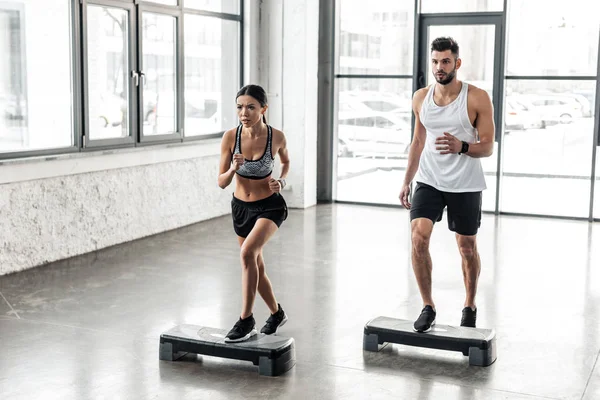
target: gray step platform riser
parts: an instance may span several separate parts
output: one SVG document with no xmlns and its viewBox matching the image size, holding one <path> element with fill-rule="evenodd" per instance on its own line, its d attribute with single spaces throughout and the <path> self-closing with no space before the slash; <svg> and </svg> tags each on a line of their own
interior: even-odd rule
<svg viewBox="0 0 600 400">
<path fill-rule="evenodd" d="M 469 349 L 474 347 L 485 351 L 489 346 L 487 342 L 467 341 L 461 341 L 456 339 L 444 337 L 442 338 L 430 335 L 425 333 L 418 336 L 412 335 L 404 335 L 392 334 L 384 332 L 370 332 L 369 334 L 377 335 L 379 344 L 388 343 L 393 343 L 421 347 L 452 351 L 458 351 L 468 356 Z"/>
<path fill-rule="evenodd" d="M 168 339 L 161 337 L 159 347 L 159 360 L 173 361 L 181 357 L 187 353 L 231 359 L 243 361 L 250 361 L 259 367 L 259 374 L 265 376 L 277 376 L 282 374 L 294 367 L 296 362 L 295 347 L 293 343 L 283 352 L 266 352 L 262 350 L 246 349 L 234 346 L 220 345 L 213 343 L 195 343 L 180 339 Z"/>
<path fill-rule="evenodd" d="M 274 359 L 280 356 L 274 352 L 265 355 L 265 351 L 260 351 L 252 349 L 246 349 L 238 347 L 217 346 L 213 343 L 193 343 L 180 340 L 165 339 L 161 338 L 160 343 L 171 343 L 173 353 L 183 352 L 199 354 L 210 356 L 248 361 L 257 362 L 261 356 L 268 358 Z"/>
<path fill-rule="evenodd" d="M 363 349 L 366 351 L 377 352 L 382 348 L 384 343 L 390 343 L 443 350 L 458 351 L 464 355 L 469 357 L 469 365 L 486 367 L 494 363 L 496 359 L 496 352 L 495 339 L 485 345 L 487 348 L 483 349 L 473 346 L 456 346 L 456 344 L 449 346 L 440 342 L 440 339 L 434 340 L 421 340 L 406 338 L 400 340 L 396 337 L 392 335 L 384 335 L 372 333 L 368 334 L 365 333 L 363 339 Z"/>
<path fill-rule="evenodd" d="M 259 374 L 265 376 L 277 376 L 282 374 L 288 371 L 295 366 L 296 360 L 295 353 L 295 349 L 292 347 L 285 353 L 281 355 L 276 359 L 271 359 L 264 357 L 260 357 L 259 362 Z"/>
</svg>

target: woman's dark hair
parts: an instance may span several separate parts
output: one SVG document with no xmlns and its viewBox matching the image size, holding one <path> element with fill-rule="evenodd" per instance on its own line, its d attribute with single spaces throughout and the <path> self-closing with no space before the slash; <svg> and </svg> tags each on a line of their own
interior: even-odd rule
<svg viewBox="0 0 600 400">
<path fill-rule="evenodd" d="M 267 96 L 265 90 L 259 85 L 250 84 L 243 87 L 237 92 L 236 99 L 243 95 L 247 95 L 252 97 L 260 103 L 261 107 L 265 107 L 268 103 L 267 100 Z M 265 115 L 263 113 L 263 121 L 265 124 L 267 123 Z"/>
</svg>

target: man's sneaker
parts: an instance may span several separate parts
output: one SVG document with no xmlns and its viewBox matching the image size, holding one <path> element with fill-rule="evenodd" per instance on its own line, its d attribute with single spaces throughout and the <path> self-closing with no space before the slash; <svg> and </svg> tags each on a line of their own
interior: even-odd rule
<svg viewBox="0 0 600 400">
<path fill-rule="evenodd" d="M 426 305 L 422 310 L 421 314 L 415 322 L 413 328 L 416 332 L 429 332 L 434 324 L 435 325 L 436 312 L 430 305 Z"/>
<path fill-rule="evenodd" d="M 227 343 L 231 343 L 244 341 L 257 334 L 255 327 L 255 321 L 252 315 L 244 319 L 239 319 L 232 328 L 227 335 L 224 340 Z"/>
<path fill-rule="evenodd" d="M 265 326 L 261 329 L 261 333 L 268 335 L 275 333 L 278 328 L 282 326 L 287 322 L 288 318 L 282 308 L 280 304 L 278 304 L 279 309 L 276 313 L 271 315 L 266 322 Z"/>
<path fill-rule="evenodd" d="M 474 310 L 470 307 L 465 307 L 462 311 L 462 315 L 461 322 L 460 326 L 465 327 L 470 327 L 474 328 L 476 327 L 476 323 L 477 309 Z"/>
</svg>

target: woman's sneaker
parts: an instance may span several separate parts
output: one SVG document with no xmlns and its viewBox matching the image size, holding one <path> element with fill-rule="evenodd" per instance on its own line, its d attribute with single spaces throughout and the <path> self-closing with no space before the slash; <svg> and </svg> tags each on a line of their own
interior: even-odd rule
<svg viewBox="0 0 600 400">
<path fill-rule="evenodd" d="M 413 328 L 417 332 L 429 332 L 434 324 L 435 325 L 436 312 L 430 305 L 426 305 L 422 310 L 421 314 L 415 322 Z"/>
<path fill-rule="evenodd" d="M 232 343 L 244 341 L 257 334 L 255 327 L 255 320 L 251 314 L 250 316 L 244 319 L 240 318 L 226 336 L 224 340 L 227 343 Z"/>
<path fill-rule="evenodd" d="M 470 327 L 475 328 L 476 326 L 477 309 L 474 310 L 470 307 L 465 307 L 462 311 L 462 315 L 461 322 L 460 326 L 465 327 Z"/>
<path fill-rule="evenodd" d="M 268 335 L 274 334 L 278 328 L 282 326 L 287 322 L 288 318 L 282 308 L 280 304 L 278 304 L 279 309 L 276 313 L 271 315 L 266 322 L 265 326 L 261 329 L 261 333 Z"/>
</svg>

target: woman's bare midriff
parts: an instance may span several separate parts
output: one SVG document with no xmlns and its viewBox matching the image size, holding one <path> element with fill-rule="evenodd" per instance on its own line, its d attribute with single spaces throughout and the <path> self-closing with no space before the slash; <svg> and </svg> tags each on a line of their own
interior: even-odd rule
<svg viewBox="0 0 600 400">
<path fill-rule="evenodd" d="M 247 202 L 252 202 L 264 199 L 271 196 L 273 193 L 269 187 L 269 182 L 271 175 L 263 179 L 250 179 L 242 177 L 236 173 L 236 188 L 234 194 L 234 196 L 240 200 Z"/>
</svg>

